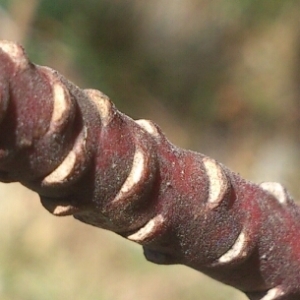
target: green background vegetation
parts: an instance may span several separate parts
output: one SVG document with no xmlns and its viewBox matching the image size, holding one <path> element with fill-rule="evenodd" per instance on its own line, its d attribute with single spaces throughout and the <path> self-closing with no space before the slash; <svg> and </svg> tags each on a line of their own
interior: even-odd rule
<svg viewBox="0 0 300 300">
<path fill-rule="evenodd" d="M 110 96 L 120 110 L 134 118 L 149 118 L 159 124 L 171 140 L 178 145 L 205 153 L 219 160 L 248 179 L 256 181 L 281 181 L 298 200 L 300 193 L 299 187 L 300 143 L 299 135 L 300 113 L 300 1 L 285 0 L 260 1 L 254 0 L 154 0 L 150 1 L 92 0 L 0 0 L 0 38 L 22 42 L 33 61 L 56 69 L 82 87 L 97 88 Z M 43 210 L 36 195 L 15 184 L 0 186 L 0 298 L 4 300 L 58 299 L 125 300 L 129 299 L 158 300 L 246 300 L 245 296 L 192 270 L 182 266 L 156 266 L 145 261 L 140 247 L 102 230 L 87 226 L 69 218 L 54 218 Z"/>
</svg>

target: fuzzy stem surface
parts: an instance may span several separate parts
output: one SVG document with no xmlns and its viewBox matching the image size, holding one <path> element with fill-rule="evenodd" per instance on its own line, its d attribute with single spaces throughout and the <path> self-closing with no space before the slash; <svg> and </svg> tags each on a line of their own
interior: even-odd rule
<svg viewBox="0 0 300 300">
<path fill-rule="evenodd" d="M 300 298 L 300 210 L 282 185 L 272 182 L 266 182 L 259 185 L 249 182 L 208 156 L 179 148 L 169 142 L 157 125 L 148 120 L 134 120 L 118 111 L 108 97 L 96 90 L 85 90 L 81 89 L 50 68 L 34 65 L 27 58 L 22 47 L 9 41 L 0 41 L 0 181 L 5 182 L 17 181 L 39 194 L 43 206 L 51 213 L 57 216 L 73 215 L 76 219 L 91 225 L 110 230 L 143 246 L 146 259 L 157 264 L 183 264 L 242 291 L 252 300 L 295 300 Z"/>
</svg>

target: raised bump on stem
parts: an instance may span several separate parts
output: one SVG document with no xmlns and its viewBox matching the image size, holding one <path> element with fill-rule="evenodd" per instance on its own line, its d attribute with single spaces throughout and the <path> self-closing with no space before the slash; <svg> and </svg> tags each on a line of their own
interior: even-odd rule
<svg viewBox="0 0 300 300">
<path fill-rule="evenodd" d="M 71 205 L 57 205 L 53 211 L 52 212 L 53 215 L 58 216 L 65 216 L 74 214 L 74 212 L 78 212 L 76 211 L 78 210 Z"/>
<path fill-rule="evenodd" d="M 142 185 L 145 179 L 148 168 L 149 159 L 146 154 L 144 150 L 137 146 L 135 152 L 133 159 L 132 166 L 131 170 L 127 178 L 123 184 L 120 190 L 113 201 L 114 202 L 116 202 L 121 201 L 125 199 L 135 192 L 135 188 L 141 184 Z"/>
<path fill-rule="evenodd" d="M 29 62 L 22 47 L 19 45 L 15 43 L 8 41 L 3 40 L 1 41 L 0 39 L 0 49 L 7 54 L 13 63 L 17 66 L 18 70 L 19 71 L 26 68 L 28 66 Z"/>
<path fill-rule="evenodd" d="M 262 298 L 259 300 L 275 300 L 284 295 L 283 291 L 279 287 L 275 287 L 275 288 L 269 290 L 266 295 Z"/>
<path fill-rule="evenodd" d="M 50 124 L 50 127 L 53 131 L 52 127 L 54 127 L 55 129 L 57 123 L 61 123 L 65 120 L 68 115 L 70 109 L 71 103 L 70 99 L 68 94 L 66 94 L 65 89 L 61 84 L 56 83 L 53 87 L 53 91 L 54 97 L 53 96 L 54 104 L 53 111 Z"/>
<path fill-rule="evenodd" d="M 203 162 L 209 182 L 209 193 L 207 201 L 208 203 L 212 208 L 218 206 L 223 199 L 226 192 L 227 192 L 228 188 L 228 181 L 226 177 L 226 176 L 218 163 L 213 159 L 206 157 L 203 160 Z"/>
<path fill-rule="evenodd" d="M 86 155 L 85 152 L 85 147 L 87 135 L 87 131 L 85 127 L 77 139 L 72 150 L 68 154 L 60 165 L 51 173 L 43 179 L 42 183 L 45 185 L 55 185 L 60 184 L 67 181 L 70 181 L 75 172 L 80 168 L 80 165 L 84 164 Z"/>
<path fill-rule="evenodd" d="M 271 194 L 277 199 L 280 204 L 286 204 L 288 200 L 287 196 L 287 192 L 286 192 L 284 187 L 279 183 L 275 182 L 264 182 L 260 184 L 260 187 Z"/>
<path fill-rule="evenodd" d="M 146 131 L 151 135 L 155 137 L 159 137 L 159 133 L 156 127 L 152 121 L 143 119 L 138 120 L 134 121 L 139 125 Z"/>
<path fill-rule="evenodd" d="M 74 105 L 71 99 L 70 94 L 66 87 L 60 80 L 56 74 L 52 69 L 45 67 L 38 67 L 39 71 L 46 75 L 48 77 L 52 87 L 53 103 L 53 109 L 49 128 L 48 135 L 55 132 L 59 132 L 63 131 L 64 127 L 66 127 L 70 120 L 74 109 Z"/>
<path fill-rule="evenodd" d="M 247 249 L 248 248 L 246 235 L 245 232 L 242 231 L 239 235 L 237 239 L 234 244 L 229 251 L 228 251 L 218 259 L 218 263 L 224 264 L 226 263 L 230 263 L 231 261 L 245 257 L 247 254 L 246 248 Z"/>
<path fill-rule="evenodd" d="M 103 126 L 107 126 L 111 120 L 113 116 L 112 112 L 113 106 L 111 102 L 108 97 L 99 91 L 97 90 L 90 89 L 86 89 L 85 92 L 94 103 L 96 106 L 100 115 L 101 120 Z"/>
<path fill-rule="evenodd" d="M 158 215 L 149 221 L 141 228 L 135 233 L 128 236 L 127 237 L 128 239 L 136 242 L 139 243 L 143 242 L 143 241 L 151 239 L 152 236 L 156 236 L 155 235 L 160 228 L 161 228 L 164 221 L 164 220 L 163 216 L 159 214 L 160 215 Z"/>
<path fill-rule="evenodd" d="M 40 199 L 43 206 L 52 214 L 56 216 L 64 216 L 73 215 L 79 211 L 79 208 L 75 206 L 68 201 L 63 200 L 65 199 L 47 197 L 43 196 L 40 195 Z"/>
</svg>

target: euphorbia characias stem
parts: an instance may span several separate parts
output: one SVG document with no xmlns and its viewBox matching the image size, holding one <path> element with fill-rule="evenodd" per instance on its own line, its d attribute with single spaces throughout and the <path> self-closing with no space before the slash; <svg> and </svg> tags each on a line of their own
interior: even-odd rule
<svg viewBox="0 0 300 300">
<path fill-rule="evenodd" d="M 254 184 L 243 179 L 215 160 L 199 153 L 180 149 L 169 142 L 156 124 L 146 120 L 135 121 L 118 111 L 108 97 L 95 90 L 82 90 L 52 69 L 35 65 L 29 62 L 21 47 L 11 42 L 0 41 L 0 177 L 3 182 L 18 181 L 39 194 L 43 206 L 53 214 L 58 216 L 73 215 L 76 219 L 92 225 L 110 230 L 143 246 L 146 258 L 154 263 L 165 264 L 184 264 L 245 292 L 251 300 L 285 300 L 300 299 L 300 210 L 283 187 L 277 183 Z"/>
</svg>

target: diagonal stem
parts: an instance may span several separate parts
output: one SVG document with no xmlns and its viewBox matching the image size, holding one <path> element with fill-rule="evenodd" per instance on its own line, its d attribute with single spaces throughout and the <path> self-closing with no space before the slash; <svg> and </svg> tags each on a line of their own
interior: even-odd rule
<svg viewBox="0 0 300 300">
<path fill-rule="evenodd" d="M 39 194 L 43 206 L 53 214 L 59 216 L 72 215 L 82 222 L 112 231 L 143 246 L 147 260 L 160 264 L 184 264 L 245 292 L 251 300 L 288 300 L 299 299 L 300 293 L 300 210 L 281 184 L 269 182 L 257 185 L 243 179 L 215 160 L 202 154 L 178 148 L 169 142 L 157 125 L 147 120 L 135 121 L 118 111 L 110 100 L 97 90 L 82 90 L 53 70 L 30 63 L 21 47 L 11 42 L 1 41 L 0 47 L 0 179 L 4 182 L 18 181 Z"/>
</svg>

